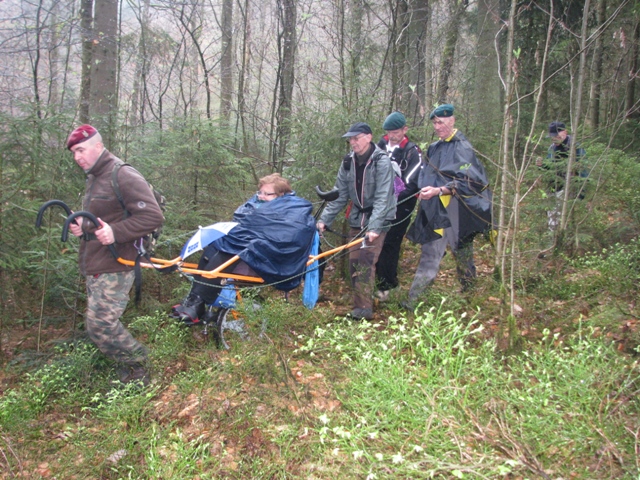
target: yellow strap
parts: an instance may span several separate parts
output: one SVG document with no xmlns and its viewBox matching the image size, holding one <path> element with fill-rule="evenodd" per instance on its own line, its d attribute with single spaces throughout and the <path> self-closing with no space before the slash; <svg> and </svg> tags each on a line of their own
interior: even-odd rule
<svg viewBox="0 0 640 480">
<path fill-rule="evenodd" d="M 448 138 L 444 139 L 445 142 L 447 142 L 451 141 L 453 137 L 454 137 L 457 132 L 457 129 L 454 129 L 452 133 Z"/>
</svg>

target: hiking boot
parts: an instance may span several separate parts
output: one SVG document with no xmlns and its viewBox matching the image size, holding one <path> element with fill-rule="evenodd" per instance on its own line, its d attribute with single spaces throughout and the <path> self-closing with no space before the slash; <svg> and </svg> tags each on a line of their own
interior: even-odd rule
<svg viewBox="0 0 640 480">
<path fill-rule="evenodd" d="M 201 297 L 195 294 L 189 294 L 182 303 L 173 306 L 170 316 L 183 321 L 187 325 L 192 325 L 199 324 L 205 312 L 205 305 Z"/>
<path fill-rule="evenodd" d="M 138 383 L 144 387 L 149 386 L 151 378 L 149 371 L 141 365 L 124 365 L 116 369 L 121 383 L 123 384 Z"/>
<path fill-rule="evenodd" d="M 390 290 L 377 290 L 375 294 L 376 298 L 378 298 L 380 302 L 387 302 L 389 298 L 390 294 Z"/>
<path fill-rule="evenodd" d="M 363 320 L 361 319 L 369 320 L 373 319 L 373 312 L 371 308 L 354 308 L 350 314 L 348 316 L 354 320 Z"/>
<path fill-rule="evenodd" d="M 405 310 L 410 312 L 414 312 L 416 308 L 417 304 L 416 301 L 410 299 L 405 301 L 400 302 L 400 307 Z"/>
</svg>

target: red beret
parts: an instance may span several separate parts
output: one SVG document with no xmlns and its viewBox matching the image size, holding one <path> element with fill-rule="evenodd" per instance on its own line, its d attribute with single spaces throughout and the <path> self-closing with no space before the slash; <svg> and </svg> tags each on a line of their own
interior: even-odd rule
<svg viewBox="0 0 640 480">
<path fill-rule="evenodd" d="M 98 132 L 92 125 L 85 124 L 76 128 L 69 136 L 67 140 L 67 147 L 69 150 L 75 145 L 83 142 L 87 140 L 97 134 Z"/>
</svg>

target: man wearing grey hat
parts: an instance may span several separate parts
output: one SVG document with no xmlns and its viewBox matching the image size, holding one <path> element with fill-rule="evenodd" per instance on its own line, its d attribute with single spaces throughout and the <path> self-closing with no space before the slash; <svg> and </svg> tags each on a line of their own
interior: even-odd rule
<svg viewBox="0 0 640 480">
<path fill-rule="evenodd" d="M 407 137 L 408 128 L 406 124 L 406 118 L 401 112 L 395 111 L 386 117 L 382 128 L 387 132 L 377 144 L 381 149 L 387 151 L 396 174 L 394 181 L 395 192 L 397 199 L 397 208 L 394 222 L 386 236 L 376 267 L 376 278 L 378 289 L 375 296 L 382 302 L 387 301 L 391 290 L 399 285 L 397 274 L 398 265 L 402 241 L 409 225 L 411 220 L 411 215 L 415 207 L 417 200 L 415 195 L 419 190 L 417 182 L 422 161 L 420 148 Z"/>
<path fill-rule="evenodd" d="M 439 140 L 429 146 L 418 181 L 420 189 L 418 214 L 407 235 L 410 240 L 421 244 L 421 255 L 416 273 L 410 289 L 408 302 L 403 305 L 411 310 L 415 307 L 419 297 L 435 280 L 448 244 L 456 260 L 458 278 L 464 291 L 472 286 L 476 276 L 476 269 L 473 257 L 473 240 L 476 234 L 491 229 L 491 194 L 484 168 L 477 158 L 471 145 L 464 135 L 455 128 L 454 106 L 448 103 L 439 106 L 431 112 L 430 118 Z"/>
<path fill-rule="evenodd" d="M 318 231 L 322 232 L 332 223 L 340 211 L 352 200 L 348 214 L 349 234 L 351 239 L 364 235 L 365 240 L 362 244 L 350 249 L 349 254 L 350 277 L 353 290 L 353 309 L 350 315 L 355 320 L 373 319 L 373 292 L 375 277 L 375 267 L 387 232 L 395 217 L 396 199 L 394 192 L 394 171 L 387 153 L 372 142 L 372 131 L 368 124 L 359 122 L 352 125 L 343 137 L 347 139 L 352 150 L 343 160 L 337 175 L 335 186 L 339 191 L 339 198 L 328 203 L 317 224 Z"/>
</svg>

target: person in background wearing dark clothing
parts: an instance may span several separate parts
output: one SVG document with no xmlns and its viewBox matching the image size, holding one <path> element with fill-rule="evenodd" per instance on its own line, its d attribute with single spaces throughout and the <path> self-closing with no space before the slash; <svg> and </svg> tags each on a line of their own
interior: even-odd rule
<svg viewBox="0 0 640 480">
<path fill-rule="evenodd" d="M 376 297 L 383 302 L 387 301 L 391 290 L 399 285 L 397 273 L 402 241 L 409 225 L 411 220 L 411 215 L 415 207 L 417 200 L 415 195 L 419 190 L 417 182 L 421 165 L 421 152 L 418 146 L 406 136 L 408 129 L 404 115 L 397 111 L 390 114 L 383 123 L 383 129 L 387 132 L 378 143 L 379 148 L 386 151 L 390 157 L 396 176 L 394 180 L 394 187 L 397 203 L 395 219 L 390 229 L 387 233 L 376 267 L 377 290 Z"/>
<path fill-rule="evenodd" d="M 373 292 L 375 281 L 375 266 L 378 260 L 386 234 L 395 217 L 396 199 L 394 192 L 394 171 L 387 153 L 372 142 L 373 135 L 369 125 L 361 121 L 352 125 L 343 137 L 347 138 L 352 150 L 343 160 L 337 175 L 335 186 L 339 191 L 339 198 L 328 203 L 317 224 L 317 228 L 321 232 L 331 225 L 340 211 L 351 201 L 348 218 L 350 240 L 364 235 L 365 239 L 363 243 L 349 249 L 349 264 L 351 283 L 354 294 L 351 318 L 358 320 L 365 319 L 370 321 L 373 317 Z"/>
<path fill-rule="evenodd" d="M 573 140 L 571 135 L 567 134 L 565 123 L 556 121 L 550 123 L 547 136 L 551 138 L 552 142 L 548 149 L 546 160 L 538 159 L 537 165 L 549 171 L 549 177 L 546 181 L 549 195 L 555 196 L 555 204 L 553 209 L 547 211 L 548 221 L 548 226 L 550 231 L 555 231 L 559 222 L 560 218 L 564 193 L 567 165 Z M 580 145 L 576 144 L 576 158 L 575 156 L 576 166 L 573 178 L 585 179 L 588 175 L 583 165 L 586 158 L 586 152 Z M 578 192 L 577 197 L 581 199 L 585 197 L 582 192 L 583 184 L 571 186 Z"/>
<path fill-rule="evenodd" d="M 420 202 L 417 216 L 406 237 L 421 246 L 421 255 L 405 308 L 414 309 L 419 297 L 435 280 L 448 244 L 456 261 L 458 278 L 464 291 L 472 287 L 476 277 L 476 270 L 473 254 L 473 240 L 476 235 L 491 229 L 491 204 L 492 198 L 484 168 L 477 158 L 472 146 L 465 136 L 455 128 L 454 106 L 450 104 L 442 104 L 432 111 L 429 116 L 439 140 L 429 146 L 418 181 Z"/>
<path fill-rule="evenodd" d="M 147 365 L 148 350 L 134 338 L 121 322 L 120 318 L 128 303 L 129 295 L 135 276 L 134 269 L 118 262 L 107 247 L 113 243 L 120 257 L 133 260 L 138 254 L 134 242 L 154 231 L 164 220 L 162 212 L 148 184 L 142 175 L 130 166 L 123 166 L 117 172 L 123 203 L 118 198 L 111 183 L 115 165 L 124 163 L 105 148 L 99 132 L 90 125 L 82 125 L 74 130 L 67 139 L 67 148 L 73 153 L 75 162 L 82 168 L 87 176 L 83 208 L 97 217 L 102 226 L 97 230 L 89 220 L 70 224 L 71 233 L 82 239 L 79 251 L 79 267 L 86 280 L 87 304 L 85 327 L 90 338 L 103 353 L 117 362 L 119 379 L 122 383 L 139 382 L 146 386 L 151 380 Z"/>
</svg>

